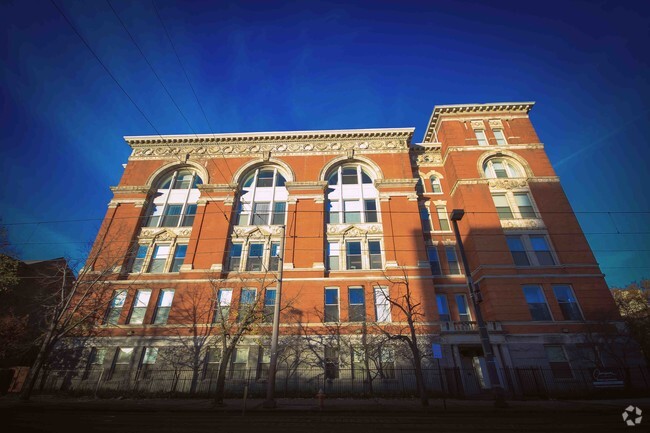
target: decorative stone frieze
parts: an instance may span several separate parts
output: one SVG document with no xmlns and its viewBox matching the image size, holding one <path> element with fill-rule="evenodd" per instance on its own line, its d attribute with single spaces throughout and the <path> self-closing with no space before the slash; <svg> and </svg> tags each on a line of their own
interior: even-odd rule
<svg viewBox="0 0 650 433">
<path fill-rule="evenodd" d="M 236 226 L 233 228 L 232 235 L 233 238 L 260 239 L 271 237 L 278 237 L 282 235 L 283 229 L 281 226 L 270 226 L 267 225 L 263 226 Z"/>
<path fill-rule="evenodd" d="M 143 240 L 148 239 L 160 241 L 164 241 L 171 240 L 178 238 L 189 238 L 192 232 L 192 228 L 188 227 L 181 227 L 173 228 L 175 227 L 159 228 L 145 228 L 147 227 L 141 229 L 140 233 L 139 238 Z"/>
<path fill-rule="evenodd" d="M 525 188 L 529 185 L 527 179 L 523 178 L 502 178 L 498 179 L 489 179 L 488 184 L 490 188 L 499 189 L 503 189 L 508 190 L 520 188 Z"/>
<path fill-rule="evenodd" d="M 512 219 L 500 220 L 502 228 L 507 229 L 544 229 L 545 226 L 542 219 L 534 218 L 521 218 L 519 219 Z"/>
<path fill-rule="evenodd" d="M 371 234 L 379 234 L 383 233 L 383 228 L 381 224 L 358 224 L 327 224 L 327 235 L 338 236 L 356 237 Z"/>
</svg>

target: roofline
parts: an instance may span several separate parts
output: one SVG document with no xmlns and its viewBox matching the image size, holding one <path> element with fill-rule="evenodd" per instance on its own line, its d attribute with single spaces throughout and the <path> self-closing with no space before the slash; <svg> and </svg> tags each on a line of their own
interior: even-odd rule
<svg viewBox="0 0 650 433">
<path fill-rule="evenodd" d="M 535 103 L 532 101 L 528 102 L 510 102 L 496 103 L 474 104 L 435 105 L 423 138 L 423 143 L 431 142 L 431 138 L 442 114 L 472 113 L 491 112 L 525 112 L 526 114 L 531 110 Z"/>
<path fill-rule="evenodd" d="M 197 144 L 209 142 L 235 142 L 244 141 L 248 142 L 317 139 L 351 139 L 374 138 L 397 138 L 406 139 L 410 141 L 415 130 L 414 128 L 379 128 L 361 129 L 327 130 L 287 131 L 232 133 L 208 134 L 157 135 L 139 136 L 123 136 L 124 140 L 133 148 L 133 145 L 181 143 L 188 144 Z"/>
</svg>

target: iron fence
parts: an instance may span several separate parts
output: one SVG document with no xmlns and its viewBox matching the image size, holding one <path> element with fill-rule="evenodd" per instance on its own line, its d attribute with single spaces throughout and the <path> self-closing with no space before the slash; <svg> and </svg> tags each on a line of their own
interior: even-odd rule
<svg viewBox="0 0 650 433">
<path fill-rule="evenodd" d="M 70 370 L 50 370 L 41 375 L 36 391 L 42 393 L 61 393 L 88 394 L 100 396 L 185 396 L 208 397 L 214 395 L 217 383 L 217 371 L 167 370 L 118 370 L 101 368 L 86 371 Z M 646 367 L 634 367 L 623 369 L 609 369 L 599 372 L 592 369 L 572 371 L 559 377 L 556 370 L 536 367 L 500 368 L 499 375 L 507 396 L 512 399 L 579 397 L 642 395 L 650 390 L 650 370 Z M 363 371 L 350 368 L 338 368 L 335 378 L 327 378 L 323 368 L 299 368 L 290 370 L 279 368 L 276 377 L 276 394 L 278 398 L 297 397 L 313 397 L 322 389 L 328 397 L 364 397 L 371 396 L 394 397 L 418 396 L 418 388 L 414 369 L 396 368 L 382 374 L 373 371 L 369 376 Z M 445 368 L 423 369 L 425 388 L 430 396 L 445 396 L 459 398 L 486 398 L 490 396 L 489 385 L 476 369 Z M 258 368 L 232 370 L 228 372 L 225 383 L 225 396 L 231 398 L 241 398 L 246 387 L 249 397 L 265 397 L 267 380 Z"/>
</svg>

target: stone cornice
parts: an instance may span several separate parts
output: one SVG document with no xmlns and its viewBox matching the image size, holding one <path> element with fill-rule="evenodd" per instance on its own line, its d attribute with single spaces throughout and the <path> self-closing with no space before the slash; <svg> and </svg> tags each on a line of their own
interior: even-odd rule
<svg viewBox="0 0 650 433">
<path fill-rule="evenodd" d="M 327 187 L 328 183 L 325 181 L 306 181 L 298 182 L 296 181 L 290 182 L 289 181 L 285 183 L 285 187 L 290 191 L 318 190 L 323 190 Z"/>
<path fill-rule="evenodd" d="M 232 192 L 237 190 L 237 184 L 202 184 L 197 186 L 199 191 L 208 193 L 213 192 Z"/>
<path fill-rule="evenodd" d="M 125 141 L 132 147 L 155 144 L 163 145 L 172 144 L 196 144 L 219 143 L 258 142 L 283 141 L 342 140 L 380 139 L 391 138 L 410 140 L 415 128 L 374 128 L 372 129 L 328 130 L 267 132 L 248 133 L 177 135 L 133 136 L 124 136 Z"/>
<path fill-rule="evenodd" d="M 432 142 L 434 135 L 434 131 L 437 127 L 440 118 L 445 115 L 462 114 L 470 113 L 475 114 L 513 113 L 521 113 L 528 114 L 535 102 L 507 102 L 505 103 L 471 104 L 463 104 L 435 106 L 428 124 L 423 140 L 425 142 Z"/>
<path fill-rule="evenodd" d="M 374 181 L 375 187 L 378 189 L 392 188 L 399 187 L 403 187 L 414 188 L 418 181 L 418 179 L 412 178 L 405 179 L 378 179 Z"/>
<path fill-rule="evenodd" d="M 150 188 L 146 186 L 111 186 L 110 189 L 114 194 L 126 194 L 141 193 L 145 193 L 145 194 L 149 192 Z"/>
</svg>

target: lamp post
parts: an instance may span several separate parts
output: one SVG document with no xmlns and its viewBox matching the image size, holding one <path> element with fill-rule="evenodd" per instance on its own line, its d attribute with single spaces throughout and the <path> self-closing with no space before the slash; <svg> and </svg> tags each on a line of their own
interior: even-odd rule
<svg viewBox="0 0 650 433">
<path fill-rule="evenodd" d="M 270 362 L 269 367 L 269 372 L 267 381 L 267 394 L 266 399 L 262 405 L 266 408 L 276 408 L 275 393 L 275 385 L 278 345 L 279 334 L 280 308 L 282 283 L 283 269 L 283 261 L 285 237 L 285 226 L 281 226 L 281 235 L 280 244 L 278 250 L 278 270 L 276 294 L 275 298 L 272 330 Z"/>
<path fill-rule="evenodd" d="M 500 407 L 507 407 L 507 403 L 505 402 L 504 391 L 501 385 L 496 366 L 494 355 L 485 321 L 483 319 L 480 304 L 480 295 L 477 291 L 474 285 L 465 252 L 458 227 L 458 223 L 464 216 L 464 209 L 454 209 L 451 213 L 450 218 L 452 222 L 456 240 L 459 249 L 469 291 L 471 300 L 474 307 L 476 320 L 483 352 L 490 382 L 490 386 L 495 398 L 495 406 Z"/>
</svg>

